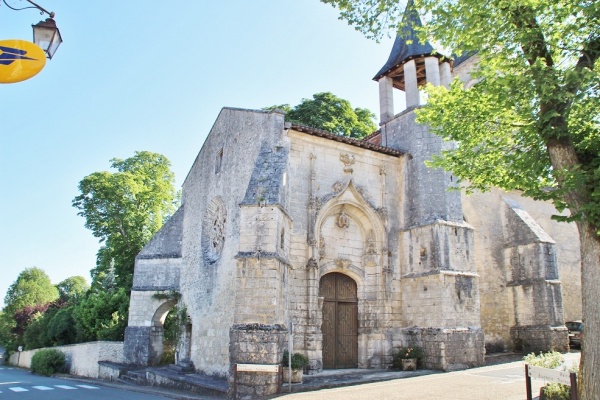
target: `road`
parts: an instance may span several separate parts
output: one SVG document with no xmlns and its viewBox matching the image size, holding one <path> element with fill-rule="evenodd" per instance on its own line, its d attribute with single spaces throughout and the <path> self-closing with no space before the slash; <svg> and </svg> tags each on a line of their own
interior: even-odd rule
<svg viewBox="0 0 600 400">
<path fill-rule="evenodd" d="M 48 400 L 91 400 L 100 399 L 105 400 L 109 398 L 112 400 L 153 400 L 166 399 L 166 397 L 134 392 L 71 380 L 52 377 L 45 377 L 32 374 L 27 371 L 2 365 L 0 365 L 0 399 L 23 400 L 37 400 L 41 399 Z"/>
</svg>

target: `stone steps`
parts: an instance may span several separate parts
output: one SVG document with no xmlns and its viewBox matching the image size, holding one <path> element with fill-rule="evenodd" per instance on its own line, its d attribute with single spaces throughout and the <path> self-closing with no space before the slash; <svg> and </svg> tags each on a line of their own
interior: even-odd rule
<svg viewBox="0 0 600 400">
<path fill-rule="evenodd" d="M 146 378 L 146 370 L 134 370 L 132 371 L 128 371 L 120 376 L 117 380 L 123 383 L 133 384 L 140 385 L 147 385 L 148 381 Z"/>
</svg>

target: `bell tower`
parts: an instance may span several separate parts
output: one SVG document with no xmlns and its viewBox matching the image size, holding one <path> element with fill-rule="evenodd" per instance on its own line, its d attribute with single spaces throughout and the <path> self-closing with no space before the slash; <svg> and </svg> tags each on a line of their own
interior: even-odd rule
<svg viewBox="0 0 600 400">
<path fill-rule="evenodd" d="M 479 278 L 475 262 L 474 229 L 464 221 L 460 190 L 450 190 L 458 184 L 451 173 L 440 169 L 430 168 L 426 162 L 454 145 L 433 133 L 428 126 L 417 122 L 415 112 L 421 104 L 421 88 L 427 84 L 450 86 L 452 61 L 436 52 L 431 44 L 419 40 L 418 31 L 422 24 L 413 0 L 409 0 L 403 19 L 403 28 L 399 31 L 388 60 L 374 78 L 379 84 L 381 121 L 379 138 L 381 145 L 406 152 L 401 172 L 402 191 L 398 201 L 401 218 L 398 234 L 398 271 L 400 276 L 399 301 L 403 305 L 396 340 L 404 345 L 421 345 L 426 353 L 426 367 L 447 370 L 483 365 L 484 340 L 480 319 Z M 407 108 L 398 114 L 394 114 L 393 97 L 394 88 L 405 91 Z"/>
<path fill-rule="evenodd" d="M 373 79 L 379 83 L 380 105 L 380 123 L 385 123 L 394 117 L 393 90 L 395 88 L 405 92 L 407 109 L 411 109 L 421 104 L 420 88 L 428 82 L 436 86 L 442 85 L 448 87 L 451 80 L 451 59 L 437 53 L 428 41 L 421 42 L 418 37 L 418 30 L 423 26 L 413 0 L 409 0 L 403 19 L 403 27 L 396 38 L 390 56 L 385 64 Z"/>
</svg>

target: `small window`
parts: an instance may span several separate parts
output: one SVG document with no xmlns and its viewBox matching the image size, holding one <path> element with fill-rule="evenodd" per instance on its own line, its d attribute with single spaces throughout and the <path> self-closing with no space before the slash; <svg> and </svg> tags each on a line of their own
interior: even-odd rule
<svg viewBox="0 0 600 400">
<path fill-rule="evenodd" d="M 221 171 L 223 155 L 223 149 L 221 149 L 217 154 L 217 156 L 215 162 L 215 174 L 217 174 Z"/>
<path fill-rule="evenodd" d="M 282 228 L 280 234 L 280 247 L 283 251 L 284 247 L 285 233 L 285 228 Z"/>
</svg>

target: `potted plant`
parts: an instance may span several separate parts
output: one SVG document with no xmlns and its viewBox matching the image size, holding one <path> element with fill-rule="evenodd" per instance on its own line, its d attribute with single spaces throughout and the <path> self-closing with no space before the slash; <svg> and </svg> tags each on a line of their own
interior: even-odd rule
<svg viewBox="0 0 600 400">
<path fill-rule="evenodd" d="M 418 359 L 422 358 L 423 354 L 422 349 L 417 346 L 411 346 L 407 347 L 400 347 L 398 352 L 394 358 L 394 367 L 399 368 L 405 371 L 411 370 L 413 371 L 417 369 L 417 365 Z"/>
<path fill-rule="evenodd" d="M 291 383 L 301 383 L 303 376 L 303 369 L 309 363 L 308 357 L 300 353 L 294 353 L 291 358 Z M 283 367 L 283 382 L 290 382 L 289 355 L 288 351 L 284 351 L 282 363 Z"/>
</svg>

